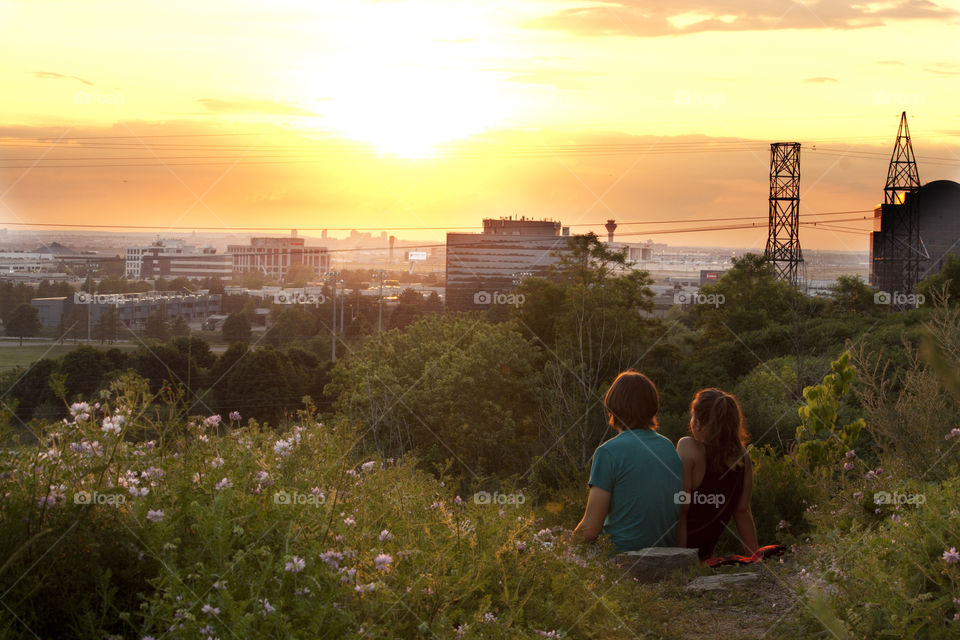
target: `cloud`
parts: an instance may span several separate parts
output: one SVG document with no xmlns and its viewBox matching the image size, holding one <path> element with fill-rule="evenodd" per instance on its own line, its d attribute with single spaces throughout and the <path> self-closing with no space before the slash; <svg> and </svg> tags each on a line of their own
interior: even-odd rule
<svg viewBox="0 0 960 640">
<path fill-rule="evenodd" d="M 89 86 L 94 86 L 94 83 L 83 78 L 73 75 L 67 75 L 59 73 L 46 71 L 35 71 L 31 73 L 37 78 L 65 80 L 75 80 Z"/>
<path fill-rule="evenodd" d="M 803 80 L 804 83 L 820 84 L 829 83 L 837 83 L 840 81 L 831 77 L 817 76 L 819 77 L 814 77 Z"/>
<path fill-rule="evenodd" d="M 258 113 L 278 115 L 309 116 L 313 117 L 318 114 L 292 105 L 265 100 L 227 100 L 206 98 L 196 100 L 210 111 L 221 113 Z"/>
<path fill-rule="evenodd" d="M 655 37 L 713 31 L 757 31 L 787 29 L 850 29 L 881 26 L 893 19 L 956 19 L 960 14 L 956 10 L 944 8 L 928 0 L 892 0 L 881 5 L 823 0 L 806 4 L 791 0 L 785 3 L 775 3 L 762 0 L 702 0 L 674 5 L 657 0 L 622 0 L 602 1 L 592 0 L 588 5 L 566 9 L 528 21 L 525 26 L 541 29 L 565 31 L 587 36 L 617 35 L 639 37 Z"/>
</svg>

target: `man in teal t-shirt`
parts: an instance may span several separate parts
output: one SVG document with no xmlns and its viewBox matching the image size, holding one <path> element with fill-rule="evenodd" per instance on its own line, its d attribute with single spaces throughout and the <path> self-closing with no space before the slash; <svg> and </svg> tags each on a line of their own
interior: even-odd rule
<svg viewBox="0 0 960 640">
<path fill-rule="evenodd" d="M 633 429 L 621 433 L 603 444 L 595 450 L 589 484 L 610 493 L 609 510 L 603 524 L 603 532 L 611 538 L 618 551 L 626 551 L 655 546 L 672 546 L 674 542 L 674 529 L 680 514 L 681 506 L 675 495 L 682 490 L 682 464 L 674 446 L 669 439 L 649 429 Z"/>
<path fill-rule="evenodd" d="M 625 371 L 618 376 L 609 389 L 604 399 L 610 425 L 619 433 L 595 450 L 589 482 L 590 488 L 584 516 L 574 533 L 587 542 L 595 540 L 601 532 L 607 534 L 619 552 L 654 546 L 672 546 L 675 542 L 675 527 L 681 512 L 682 463 L 672 442 L 656 432 L 659 397 L 654 383 L 638 371 Z"/>
</svg>

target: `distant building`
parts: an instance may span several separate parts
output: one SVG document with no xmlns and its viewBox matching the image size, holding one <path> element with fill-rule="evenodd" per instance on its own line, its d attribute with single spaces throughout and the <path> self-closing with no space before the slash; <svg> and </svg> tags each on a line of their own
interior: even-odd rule
<svg viewBox="0 0 960 640">
<path fill-rule="evenodd" d="M 227 252 L 233 258 L 233 270 L 244 273 L 257 272 L 274 278 L 283 279 L 292 265 L 302 264 L 311 267 L 318 275 L 330 269 L 330 256 L 326 247 L 307 247 L 302 237 L 253 237 L 248 245 L 228 245 Z"/>
<path fill-rule="evenodd" d="M 960 183 L 948 180 L 937 180 L 926 184 L 908 198 L 917 198 L 919 230 L 922 249 L 929 255 L 929 259 L 920 263 L 920 279 L 941 272 L 946 255 L 960 254 Z M 870 284 L 883 291 L 891 291 L 896 288 L 897 274 L 885 274 L 882 261 L 878 259 L 878 248 L 882 245 L 884 234 L 889 233 L 890 229 L 884 229 L 882 222 L 891 219 L 891 209 L 902 205 L 879 205 L 874 211 L 874 230 L 871 234 L 870 250 Z"/>
<path fill-rule="evenodd" d="M 561 222 L 520 218 L 483 219 L 483 234 L 448 233 L 446 244 L 446 274 L 445 305 L 452 310 L 483 310 L 494 304 L 511 304 L 508 294 L 525 277 L 547 275 L 550 266 L 559 261 L 554 252 L 568 249 L 568 235 L 561 235 Z"/>
<path fill-rule="evenodd" d="M 119 294 L 99 294 L 93 295 L 81 292 L 71 297 L 45 298 L 36 298 L 30 301 L 33 307 L 37 308 L 39 317 L 44 327 L 59 327 L 63 319 L 69 316 L 74 306 L 84 306 L 90 315 L 89 321 L 93 326 L 97 324 L 107 309 L 112 308 L 117 312 L 118 321 L 124 326 L 134 331 L 139 331 L 145 328 L 147 318 L 155 312 L 162 311 L 169 322 L 181 318 L 187 322 L 201 322 L 211 315 L 221 313 L 221 295 L 203 292 L 192 294 L 182 294 L 174 292 L 158 292 Z"/>
<path fill-rule="evenodd" d="M 184 272 L 176 274 L 188 277 L 203 277 L 210 274 L 208 272 L 213 264 L 219 264 L 221 268 L 230 260 L 228 256 L 220 256 L 212 260 L 207 257 L 206 262 L 201 264 L 204 268 L 194 269 L 195 273 L 188 273 L 196 263 L 189 260 L 201 256 L 209 256 L 215 254 L 215 250 L 208 247 L 201 248 L 185 245 L 183 240 L 177 239 L 159 239 L 147 246 L 135 247 L 127 247 L 125 258 L 125 276 L 134 279 L 167 277 L 161 273 L 163 261 L 159 258 L 177 258 L 179 263 L 178 270 Z M 171 270 L 170 261 L 166 265 L 166 270 Z M 148 260 L 148 268 L 144 268 L 144 262 Z"/>
<path fill-rule="evenodd" d="M 142 258 L 141 278 L 152 279 L 160 278 L 171 279 L 179 277 L 194 278 L 217 277 L 224 280 L 229 280 L 233 273 L 233 256 L 226 254 L 216 254 L 214 249 L 205 249 L 201 254 L 162 255 L 147 255 Z"/>
<path fill-rule="evenodd" d="M 700 286 L 714 284 L 727 272 L 724 270 L 701 270 L 699 282 Z"/>
</svg>

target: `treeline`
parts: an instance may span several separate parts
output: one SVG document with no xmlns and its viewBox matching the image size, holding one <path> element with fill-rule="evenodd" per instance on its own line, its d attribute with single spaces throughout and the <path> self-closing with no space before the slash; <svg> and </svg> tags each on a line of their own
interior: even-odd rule
<svg viewBox="0 0 960 640">
<path fill-rule="evenodd" d="M 164 386 L 180 389 L 184 409 L 187 413 L 205 415 L 238 411 L 243 415 L 276 424 L 302 406 L 303 396 L 311 396 L 319 407 L 325 407 L 323 390 L 328 381 L 330 363 L 309 350 L 299 347 L 280 349 L 268 346 L 251 351 L 246 342 L 233 345 L 218 357 L 204 339 L 196 337 L 180 337 L 165 343 L 151 342 L 131 351 L 80 346 L 59 358 L 44 358 L 27 368 L 17 368 L 0 374 L 0 392 L 7 407 L 24 423 L 34 419 L 57 420 L 67 415 L 67 408 L 55 391 L 55 381 L 59 380 L 69 399 L 96 400 L 98 392 L 122 374 L 132 370 L 149 381 L 151 391 L 157 392 Z"/>
</svg>

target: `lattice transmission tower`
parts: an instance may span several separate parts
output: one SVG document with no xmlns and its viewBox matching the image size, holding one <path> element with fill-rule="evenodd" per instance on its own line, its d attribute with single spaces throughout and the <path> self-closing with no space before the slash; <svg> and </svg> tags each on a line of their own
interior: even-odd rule
<svg viewBox="0 0 960 640">
<path fill-rule="evenodd" d="M 918 195 L 921 185 L 905 112 L 903 112 L 889 166 L 884 192 L 884 203 L 881 207 L 880 236 L 874 247 L 878 289 L 891 293 L 910 294 L 919 280 L 920 266 L 928 257 L 919 235 L 919 200 Z"/>
<path fill-rule="evenodd" d="M 804 279 L 803 259 L 799 236 L 800 143 L 771 143 L 769 207 L 768 238 L 765 255 L 774 265 L 777 277 L 795 286 L 802 286 Z"/>
</svg>

